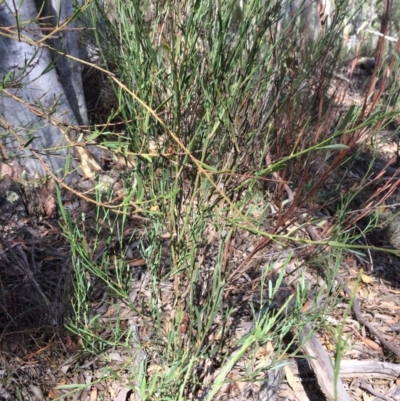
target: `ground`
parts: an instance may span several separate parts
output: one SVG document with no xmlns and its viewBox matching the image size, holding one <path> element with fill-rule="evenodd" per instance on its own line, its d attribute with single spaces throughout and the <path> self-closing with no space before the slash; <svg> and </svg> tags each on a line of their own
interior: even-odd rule
<svg viewBox="0 0 400 401">
<path fill-rule="evenodd" d="M 71 310 L 75 291 L 72 265 L 75 249 L 70 237 L 68 241 L 60 224 L 66 218 L 57 208 L 54 192 L 45 186 L 24 188 L 14 179 L 6 175 L 1 182 L 0 213 L 1 224 L 0 251 L 1 308 L 0 313 L 1 343 L 0 400 L 44 400 L 48 399 L 101 400 L 135 400 L 135 393 L 132 389 L 132 372 L 140 372 L 140 362 L 147 359 L 147 373 L 149 377 L 162 368 L 160 358 L 152 353 L 151 347 L 137 349 L 138 343 L 145 344 L 152 339 L 154 327 L 136 310 L 147 307 L 152 303 L 151 276 L 143 254 L 149 221 L 133 214 L 124 224 L 118 214 L 100 215 L 94 204 L 67 191 L 62 192 L 60 199 L 74 224 L 78 238 L 97 238 L 96 244 L 87 244 L 94 263 L 98 263 L 106 251 L 130 266 L 129 285 L 130 305 L 110 297 L 105 283 L 87 272 L 83 279 L 90 287 L 90 316 L 98 321 L 104 349 L 92 349 L 92 355 L 81 337 L 67 330 L 63 325 L 76 311 Z M 284 278 L 274 299 L 269 301 L 268 308 L 280 308 L 295 292 L 296 284 L 300 279 L 307 280 L 309 293 L 300 314 L 311 313 L 325 303 L 334 305 L 316 336 L 331 358 L 335 357 L 339 338 L 343 347 L 342 358 L 347 361 L 375 361 L 396 364 L 399 359 L 382 343 L 382 339 L 400 351 L 400 324 L 398 314 L 400 307 L 400 259 L 396 250 L 396 222 L 389 229 L 387 223 L 395 214 L 397 199 L 397 183 L 390 197 L 362 218 L 357 218 L 357 208 L 366 209 L 365 202 L 388 183 L 400 179 L 397 163 L 398 150 L 393 136 L 396 126 L 379 136 L 379 157 L 373 157 L 367 146 L 355 152 L 351 160 L 351 173 L 345 181 L 341 180 L 350 167 L 344 163 L 327 181 L 320 199 L 338 191 L 347 191 L 367 175 L 373 190 L 361 193 L 350 210 L 345 230 L 364 228 L 374 218 L 380 219 L 377 228 L 354 244 L 373 248 L 346 251 L 336 273 L 360 301 L 362 317 L 380 332 L 381 339 L 363 325 L 349 308 L 350 299 L 337 280 L 334 288 L 324 289 L 324 278 L 335 269 L 335 260 L 326 254 L 326 246 L 310 246 L 306 241 L 315 234 L 321 241 L 329 237 L 325 223 L 336 218 L 333 207 L 319 209 L 317 217 L 308 209 L 303 221 L 298 221 L 296 241 L 268 242 L 256 235 L 237 228 L 225 250 L 231 275 L 237 284 L 225 294 L 227 307 L 233 309 L 225 329 L 227 355 L 235 355 L 234 340 L 242 337 L 253 327 L 256 304 L 260 313 L 264 313 L 267 289 L 260 290 L 260 283 L 267 265 L 269 281 L 276 284 L 281 268 L 285 266 Z M 324 400 L 324 395 L 308 362 L 290 357 L 290 347 L 287 351 L 289 364 L 276 370 L 276 377 L 270 372 L 258 375 L 252 383 L 239 381 L 248 370 L 261 367 L 273 358 L 274 348 L 271 342 L 266 342 L 253 359 L 249 357 L 235 364 L 226 375 L 232 381 L 222 387 L 215 399 Z M 399 383 L 396 374 L 387 371 L 398 365 L 382 365 L 368 374 L 359 367 L 341 375 L 341 379 L 351 400 L 372 400 L 376 396 L 389 400 L 400 400 Z M 207 250 L 197 258 L 202 267 L 202 275 L 198 280 L 198 300 L 208 291 L 222 233 L 211 227 L 204 245 Z M 176 321 L 176 308 L 173 302 L 174 278 L 167 278 L 159 284 L 159 302 L 165 333 Z M 199 364 L 198 375 L 204 387 L 195 394 L 198 399 L 206 399 L 207 389 L 224 366 L 218 355 L 212 360 L 206 360 Z M 168 277 L 171 262 L 169 253 L 171 237 L 166 231 L 161 237 L 161 276 Z M 131 331 L 130 347 L 117 347 L 106 341 L 113 337 L 109 331 L 116 326 L 123 332 Z M 179 322 L 183 343 L 190 335 L 188 327 L 190 323 L 185 316 Z M 117 197 L 123 171 L 109 173 Z M 111 279 L 118 279 L 117 268 L 109 264 L 107 274 Z M 275 377 L 277 388 L 271 394 L 264 384 Z M 217 314 L 212 341 L 219 335 Z M 267 232 L 271 223 L 267 218 L 263 230 Z M 373 247 L 386 248 L 389 252 L 376 251 Z M 118 231 L 117 225 L 122 223 L 123 231 Z M 312 217 L 313 224 L 305 224 Z M 289 306 L 287 313 L 295 313 Z M 318 216 L 319 225 L 313 222 Z M 191 393 L 187 398 L 196 399 Z"/>
</svg>

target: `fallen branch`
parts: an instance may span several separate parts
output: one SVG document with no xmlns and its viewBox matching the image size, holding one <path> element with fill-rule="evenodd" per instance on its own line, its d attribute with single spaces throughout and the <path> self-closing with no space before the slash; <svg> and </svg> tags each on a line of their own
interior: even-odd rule
<svg viewBox="0 0 400 401">
<path fill-rule="evenodd" d="M 323 347 L 315 334 L 309 335 L 313 331 L 308 323 L 303 327 L 302 332 L 303 336 L 309 337 L 309 340 L 304 343 L 301 348 L 304 354 L 310 357 L 308 360 L 311 366 L 319 384 L 328 401 L 329 400 L 346 401 L 352 401 L 339 378 L 335 381 L 333 366 L 329 356 Z"/>
<path fill-rule="evenodd" d="M 400 375 L 400 364 L 370 360 L 344 360 L 342 359 L 340 363 L 339 374 L 340 378 L 353 379 L 353 378 L 357 379 L 361 377 L 365 379 L 373 378 L 374 379 L 396 380 Z M 305 375 L 308 380 L 313 371 L 308 360 L 298 360 L 290 362 L 289 367 L 294 376 L 300 376 L 297 380 L 301 380 L 301 376 Z"/>
<path fill-rule="evenodd" d="M 400 375 L 400 364 L 376 361 L 366 360 L 357 361 L 359 360 L 342 360 L 339 373 L 341 377 L 352 378 L 357 378 L 361 377 L 366 378 L 381 378 L 385 379 L 396 380 Z"/>
</svg>

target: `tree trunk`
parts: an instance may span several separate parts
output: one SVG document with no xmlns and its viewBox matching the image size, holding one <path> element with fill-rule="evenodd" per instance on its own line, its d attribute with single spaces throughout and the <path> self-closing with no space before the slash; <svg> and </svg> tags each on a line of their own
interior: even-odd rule
<svg viewBox="0 0 400 401">
<path fill-rule="evenodd" d="M 77 123 L 87 125 L 88 121 L 86 106 L 83 90 L 82 79 L 82 64 L 76 60 L 85 58 L 79 47 L 79 30 L 73 30 L 77 28 L 76 18 L 68 23 L 68 30 L 63 30 L 54 36 L 52 35 L 48 41 L 52 48 L 57 49 L 60 53 L 64 53 L 74 57 L 75 59 L 66 57 L 53 52 L 52 55 L 59 74 L 60 82 L 62 86 L 76 118 Z M 74 13 L 72 1 L 60 0 L 46 0 L 46 8 L 46 21 L 50 22 L 53 27 L 59 26 L 65 23 Z"/>
<path fill-rule="evenodd" d="M 0 134 L 2 145 L 3 159 L 7 164 L 17 163 L 32 177 L 42 177 L 48 174 L 45 165 L 60 177 L 65 173 L 66 159 L 73 154 L 68 137 L 71 125 L 78 123 L 87 123 L 87 117 L 79 65 L 64 57 L 57 59 L 55 69 L 47 44 L 43 42 L 43 34 L 38 22 L 38 13 L 34 0 L 25 0 L 21 3 L 10 0 L 6 0 L 0 4 L 0 79 L 3 83 L 0 95 Z M 55 34 L 59 39 L 54 38 L 51 42 L 59 50 L 69 52 L 76 57 L 78 50 L 78 39 L 76 31 L 63 31 Z M 57 17 L 59 24 L 72 15 L 72 0 L 49 0 L 47 10 L 55 13 L 60 11 L 60 15 L 52 19 L 55 26 Z M 76 161 L 71 157 L 71 168 L 76 167 Z M 46 35 L 50 32 L 45 30 Z"/>
</svg>

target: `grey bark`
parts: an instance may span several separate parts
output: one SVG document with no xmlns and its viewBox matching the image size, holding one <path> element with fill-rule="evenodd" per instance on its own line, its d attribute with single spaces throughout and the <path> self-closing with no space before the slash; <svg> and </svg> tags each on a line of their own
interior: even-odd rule
<svg viewBox="0 0 400 401">
<path fill-rule="evenodd" d="M 87 123 L 87 117 L 80 72 L 80 68 L 76 62 L 71 62 L 67 59 L 58 59 L 56 63 L 61 79 L 54 67 L 49 49 L 45 45 L 36 43 L 44 37 L 37 22 L 38 13 L 34 0 L 25 0 L 21 3 L 10 0 L 5 0 L 0 5 L 0 81 L 5 80 L 4 90 L 0 92 L 0 138 L 6 153 L 3 157 L 3 163 L 15 158 L 31 177 L 42 177 L 48 173 L 42 162 L 35 157 L 34 152 L 38 152 L 50 170 L 62 176 L 66 163 L 66 156 L 72 153 L 64 134 L 69 126 L 77 123 Z M 78 44 L 77 32 L 70 31 L 60 34 L 61 39 L 53 41 L 53 46 L 77 56 Z M 60 22 L 69 16 L 72 9 L 72 0 L 51 0 L 48 10 L 60 10 Z M 22 146 L 33 138 L 27 147 Z M 75 166 L 73 159 L 71 165 Z M 19 26 L 20 32 L 16 32 Z"/>
<path fill-rule="evenodd" d="M 68 30 L 62 30 L 56 36 L 52 36 L 48 41 L 52 48 L 57 49 L 60 53 L 58 54 L 54 52 L 52 55 L 58 70 L 61 84 L 68 100 L 77 120 L 77 124 L 88 124 L 88 119 L 82 83 L 82 64 L 75 59 L 84 59 L 83 55 L 79 47 L 79 31 L 73 29 L 77 28 L 77 18 L 68 23 Z M 46 14 L 52 26 L 63 25 L 74 13 L 74 8 L 71 0 L 46 0 Z M 64 53 L 75 58 L 70 58 L 60 55 Z"/>
<path fill-rule="evenodd" d="M 295 33 L 299 36 L 299 41 L 305 49 L 317 38 L 321 31 L 320 17 L 318 13 L 318 8 L 317 6 L 322 0 L 315 1 L 311 0 L 293 0 L 286 3 L 282 3 L 284 7 L 281 18 L 278 23 L 278 34 L 281 34 L 288 25 L 296 21 L 298 28 L 298 32 Z"/>
</svg>

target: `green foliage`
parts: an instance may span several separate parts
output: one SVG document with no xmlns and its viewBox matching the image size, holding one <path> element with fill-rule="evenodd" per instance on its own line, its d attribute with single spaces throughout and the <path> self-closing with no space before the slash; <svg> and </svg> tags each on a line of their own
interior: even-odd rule
<svg viewBox="0 0 400 401">
<path fill-rule="evenodd" d="M 350 233 L 341 229 L 350 223 L 344 207 L 337 227 L 330 230 L 332 238 L 310 240 L 301 235 L 303 229 L 318 220 L 309 213 L 304 221 L 304 207 L 325 196 L 324 187 L 365 133 L 369 139 L 398 113 L 388 103 L 375 100 L 373 112 L 367 109 L 367 101 L 339 113 L 334 79 L 348 7 L 344 1 L 337 4 L 327 30 L 314 37 L 305 33 L 304 4 L 290 16 L 287 2 L 249 0 L 242 10 L 235 1 L 210 2 L 203 0 L 114 1 L 116 19 L 108 22 L 106 31 L 115 47 L 102 47 L 105 61 L 112 62 L 112 78 L 119 104 L 116 114 L 125 122 L 124 133 L 105 134 L 104 145 L 128 158 L 134 157 L 135 186 L 130 176 L 125 177 L 124 186 L 136 189 L 127 195 L 150 221 L 142 245 L 142 254 L 147 266 L 149 296 L 141 301 L 140 308 L 129 298 L 129 273 L 122 261 L 112 277 L 105 270 L 110 256 L 105 252 L 100 262 L 94 263 L 90 253 L 96 239 L 87 239 L 64 212 L 64 228 L 71 245 L 76 278 L 75 318 L 70 325 L 71 330 L 80 336 L 86 350 L 97 353 L 109 347 L 126 346 L 131 331 L 121 332 L 118 320 L 108 332 L 108 338 L 101 337 L 98 316 L 92 316 L 89 308 L 90 288 L 86 277 L 94 277 L 106 286 L 115 298 L 121 299 L 135 311 L 152 334 L 143 349 L 150 357 L 136 386 L 143 399 L 186 399 L 203 391 L 208 401 L 228 382 L 227 373 L 241 360 L 251 361 L 241 380 L 249 382 L 260 380 L 259 374 L 283 364 L 288 353 L 298 356 L 302 343 L 301 326 L 309 322 L 317 329 L 338 299 L 333 295 L 335 275 L 342 258 L 342 251 L 358 249 Z M 299 279 L 297 296 L 286 300 L 273 311 L 270 306 L 279 292 L 293 255 L 286 257 L 277 279 L 271 280 L 274 264 L 249 268 L 228 255 L 234 240 L 246 232 L 265 239 L 272 246 L 285 247 L 302 244 L 324 249 L 322 255 L 310 255 L 335 268 L 320 273 L 327 285 L 316 288 L 315 307 L 305 314 L 300 311 L 308 290 L 304 276 Z M 238 311 L 232 294 L 245 284 L 242 276 L 258 282 L 248 306 L 252 312 L 252 326 L 245 336 L 235 339 L 234 324 Z M 274 354 L 258 372 L 250 369 L 258 350 L 267 343 L 273 344 Z M 204 384 L 207 363 L 214 366 L 218 374 L 208 386 Z M 164 303 L 161 289 L 170 285 L 168 304 Z M 341 204 L 351 205 L 352 192 Z M 128 212 L 129 201 L 122 204 L 123 212 Z M 295 327 L 290 341 L 285 337 Z M 341 191 L 339 184 L 334 190 L 336 195 Z M 123 224 L 118 235 L 122 237 Z"/>
</svg>

